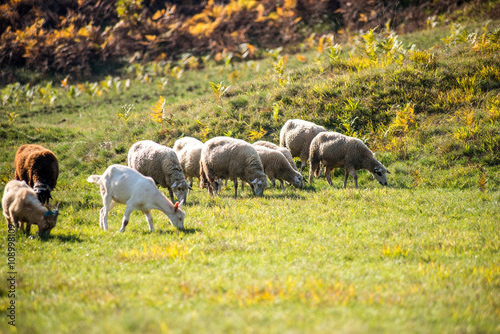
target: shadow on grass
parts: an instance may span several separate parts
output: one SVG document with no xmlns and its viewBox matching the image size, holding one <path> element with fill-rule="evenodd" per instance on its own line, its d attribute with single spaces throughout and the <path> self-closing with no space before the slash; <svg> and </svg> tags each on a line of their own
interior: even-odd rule
<svg viewBox="0 0 500 334">
<path fill-rule="evenodd" d="M 80 238 L 80 237 L 73 234 L 66 235 L 62 234 L 64 235 L 56 234 L 58 235 L 43 236 L 39 235 L 40 240 L 44 241 L 45 242 L 52 240 L 57 240 L 63 242 L 69 243 L 73 243 L 77 242 L 80 243 L 84 241 Z"/>
<path fill-rule="evenodd" d="M 161 235 L 165 235 L 190 234 L 194 234 L 198 232 L 201 232 L 202 230 L 198 228 L 186 228 L 182 230 L 173 229 L 165 230 L 160 230 L 153 232 Z M 149 234 L 152 232 L 146 231 L 148 232 L 144 231 L 143 234 Z"/>
</svg>

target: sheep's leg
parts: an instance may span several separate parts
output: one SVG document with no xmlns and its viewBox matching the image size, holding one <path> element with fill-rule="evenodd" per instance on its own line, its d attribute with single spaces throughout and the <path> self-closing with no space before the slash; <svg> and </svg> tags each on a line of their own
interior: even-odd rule
<svg viewBox="0 0 500 334">
<path fill-rule="evenodd" d="M 127 205 L 127 207 L 126 207 L 122 222 L 122 226 L 120 230 L 120 232 L 124 232 L 126 227 L 127 226 L 129 222 L 130 216 L 134 209 L 131 207 Z"/>
<path fill-rule="evenodd" d="M 273 189 L 275 189 L 276 183 L 275 185 L 275 180 L 274 177 L 271 181 Z"/>
<path fill-rule="evenodd" d="M 344 181 L 343 188 L 346 188 L 347 182 L 349 176 L 349 172 L 346 168 L 345 172 L 345 176 Z"/>
<path fill-rule="evenodd" d="M 325 166 L 325 177 L 327 181 L 330 186 L 333 186 L 333 183 L 331 179 L 331 174 L 332 168 L 327 166 Z"/>
<path fill-rule="evenodd" d="M 308 163 L 309 157 L 309 150 L 306 151 L 308 152 L 305 152 L 301 153 L 299 159 L 300 157 L 301 165 L 300 172 L 302 175 L 303 170 L 304 170 Z"/>
<path fill-rule="evenodd" d="M 238 185 L 237 178 L 233 179 L 233 180 L 235 191 L 235 198 L 237 198 L 237 193 Z"/>
<path fill-rule="evenodd" d="M 108 231 L 108 226 L 107 222 L 108 218 L 108 214 L 112 208 L 115 204 L 111 197 L 112 196 L 106 195 L 103 198 L 103 207 L 100 211 L 100 228 L 105 229 L 103 230 Z"/>
<path fill-rule="evenodd" d="M 285 190 L 284 181 L 280 179 L 279 182 L 280 180 L 281 189 L 284 190 Z"/>
<path fill-rule="evenodd" d="M 30 235 L 31 225 L 31 224 L 27 222 L 26 225 L 26 236 L 29 236 Z"/>
<path fill-rule="evenodd" d="M 24 229 L 23 222 L 20 222 L 17 218 L 13 218 L 13 222 L 17 233 L 18 228 L 19 230 L 20 228 L 21 232 L 24 232 Z M 11 212 L 11 217 L 16 217 L 12 214 Z"/>
<path fill-rule="evenodd" d="M 357 183 L 358 178 L 355 170 L 354 170 L 349 173 L 353 176 L 355 184 L 356 189 L 358 189 L 358 181 Z"/>
<path fill-rule="evenodd" d="M 174 198 L 173 190 L 169 187 L 168 188 L 169 193 L 172 203 L 175 203 Z"/>
<path fill-rule="evenodd" d="M 245 191 L 244 190 L 245 183 L 242 179 L 241 184 L 241 191 Z"/>
<path fill-rule="evenodd" d="M 193 183 L 193 177 L 189 177 L 189 186 L 192 187 Z"/>
<path fill-rule="evenodd" d="M 144 213 L 146 217 L 146 219 L 149 225 L 150 232 L 154 232 L 153 222 L 153 218 L 151 212 L 152 211 L 146 211 L 148 212 L 144 212 Z"/>
</svg>

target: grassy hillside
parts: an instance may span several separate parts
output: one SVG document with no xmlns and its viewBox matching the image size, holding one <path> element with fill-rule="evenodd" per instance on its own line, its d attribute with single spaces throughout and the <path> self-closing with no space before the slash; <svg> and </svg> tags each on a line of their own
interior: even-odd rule
<svg viewBox="0 0 500 334">
<path fill-rule="evenodd" d="M 54 198 L 62 210 L 57 226 L 47 240 L 16 235 L 16 323 L 20 331 L 37 333 L 52 332 L 120 333 L 145 332 L 275 332 L 498 332 L 500 321 L 499 212 L 500 190 L 500 68 L 498 23 L 462 23 L 461 27 L 441 24 L 416 34 L 397 37 L 383 28 L 361 34 L 345 34 L 346 43 L 337 46 L 328 35 L 304 41 L 298 54 L 285 55 L 280 49 L 268 50 L 265 59 L 248 61 L 224 54 L 221 59 L 186 58 L 175 64 L 132 65 L 118 77 L 84 83 L 68 80 L 34 86 L 12 85 L 2 87 L 3 104 L 0 108 L 0 191 L 13 176 L 15 149 L 25 143 L 38 143 L 52 149 L 59 158 L 61 173 Z M 100 231 L 98 224 L 101 201 L 97 187 L 85 181 L 89 174 L 101 173 L 112 163 L 124 164 L 129 147 L 138 140 L 150 139 L 170 145 L 183 134 L 204 140 L 224 134 L 252 142 L 261 139 L 277 142 L 280 127 L 290 118 L 303 118 L 364 140 L 391 172 L 388 188 L 383 188 L 366 172 L 360 172 L 360 189 L 341 189 L 343 171 L 335 171 L 334 188 L 321 178 L 304 189 L 268 190 L 263 198 L 252 197 L 248 188 L 235 200 L 231 184 L 215 199 L 196 187 L 187 198 L 185 231 L 178 233 L 158 211 L 153 213 L 156 231 L 149 234 L 143 214 L 134 213 L 126 233 L 118 233 L 124 206 L 117 206 L 109 217 L 110 232 Z M 0 283 L 0 306 L 6 309 L 11 300 L 7 285 Z M 14 330 L 3 317 L 0 328 L 3 333 Z M 203 70 L 189 70 L 193 62 L 203 63 Z M 0 277 L 7 277 L 8 267 L 0 266 Z M 5 222 L 0 231 L 8 235 Z M 0 243 L 6 249 L 6 237 Z"/>
</svg>

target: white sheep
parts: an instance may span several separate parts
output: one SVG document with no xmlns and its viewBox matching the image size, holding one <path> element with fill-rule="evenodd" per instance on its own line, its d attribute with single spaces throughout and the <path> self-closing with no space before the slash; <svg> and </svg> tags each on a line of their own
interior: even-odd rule
<svg viewBox="0 0 500 334">
<path fill-rule="evenodd" d="M 38 199 L 34 190 L 27 185 L 25 181 L 14 180 L 7 182 L 2 200 L 3 213 L 7 221 L 8 225 L 14 225 L 16 230 L 20 228 L 22 232 L 24 229 L 23 223 L 26 223 L 26 235 L 30 234 L 31 225 L 37 225 L 39 229 L 39 236 L 44 237 L 49 236 L 52 229 L 56 226 L 58 215 L 58 207 L 53 211 L 46 208 Z"/>
<path fill-rule="evenodd" d="M 228 179 L 233 180 L 235 189 L 235 197 L 237 197 L 238 178 L 245 182 L 249 183 L 254 194 L 258 196 L 262 195 L 267 186 L 267 177 L 263 170 L 263 166 L 259 156 L 254 147 L 245 141 L 228 137 L 216 137 L 207 141 L 202 150 L 200 162 L 200 182 L 208 186 L 209 192 L 212 195 L 218 192 L 220 179 Z"/>
<path fill-rule="evenodd" d="M 178 200 L 186 202 L 188 190 L 191 189 L 186 180 L 184 175 L 178 158 L 174 150 L 150 140 L 144 140 L 133 144 L 128 153 L 128 166 L 136 170 L 146 176 L 152 177 L 155 182 L 164 188 L 167 188 L 172 202 L 174 202 L 174 193 Z"/>
<path fill-rule="evenodd" d="M 365 169 L 372 173 L 373 175 L 382 185 L 387 186 L 387 170 L 379 161 L 375 159 L 372 152 L 361 140 L 335 132 L 322 132 L 315 137 L 311 143 L 309 161 L 310 159 L 309 179 L 309 183 L 312 183 L 313 174 L 318 178 L 321 164 L 325 166 L 325 175 L 329 184 L 332 185 L 331 176 L 331 172 L 333 168 L 345 168 L 345 176 L 343 188 L 346 188 L 347 181 L 349 174 L 354 178 L 356 189 L 358 187 L 356 170 Z"/>
<path fill-rule="evenodd" d="M 281 188 L 284 189 L 284 185 L 283 181 L 287 181 L 289 183 L 294 185 L 295 187 L 302 188 L 302 184 L 303 178 L 301 174 L 291 166 L 289 162 L 281 152 L 264 146 L 256 145 L 254 147 L 260 157 L 263 167 L 265 173 L 271 181 L 274 189 L 275 187 L 275 179 L 280 180 Z"/>
<path fill-rule="evenodd" d="M 109 211 L 118 203 L 127 205 L 125 211 L 120 232 L 124 232 L 130 218 L 131 213 L 136 210 L 142 211 L 145 215 L 151 232 L 154 231 L 152 214 L 151 216 L 151 210 L 159 210 L 166 214 L 172 225 L 182 230 L 184 226 L 185 213 L 180 209 L 184 202 L 182 200 L 174 205 L 158 190 L 153 179 L 149 177 L 144 176 L 133 169 L 126 166 L 118 165 L 110 165 L 102 175 L 92 175 L 88 177 L 87 181 L 91 183 L 95 183 L 99 184 L 104 207 L 100 211 L 100 227 L 107 231 L 108 227 L 107 221 Z"/>
<path fill-rule="evenodd" d="M 290 164 L 294 170 L 298 170 L 291 154 L 290 150 L 285 147 L 281 147 L 273 143 L 266 141 L 258 141 L 252 144 L 258 146 L 263 146 L 271 149 L 276 150 L 282 153 Z"/>
<path fill-rule="evenodd" d="M 200 163 L 201 151 L 204 144 L 200 141 L 194 138 L 190 137 L 184 137 L 177 140 L 174 144 L 173 149 L 176 153 L 180 162 L 183 171 L 186 178 L 189 178 L 189 185 L 192 187 L 194 177 L 199 178 L 200 174 Z"/>
<path fill-rule="evenodd" d="M 280 132 L 280 146 L 285 147 L 289 149 L 293 157 L 299 157 L 301 161 L 301 165 L 300 172 L 302 172 L 307 164 L 309 157 L 309 148 L 311 142 L 317 134 L 326 131 L 326 129 L 311 122 L 297 119 L 291 119 L 285 123 Z"/>
</svg>

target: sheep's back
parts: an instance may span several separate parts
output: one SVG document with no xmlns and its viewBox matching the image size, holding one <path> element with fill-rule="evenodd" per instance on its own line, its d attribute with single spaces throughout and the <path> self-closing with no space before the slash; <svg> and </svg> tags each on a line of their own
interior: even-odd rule
<svg viewBox="0 0 500 334">
<path fill-rule="evenodd" d="M 176 153 L 172 149 L 151 141 L 142 141 L 133 145 L 129 151 L 128 163 L 130 167 L 138 171 L 143 175 L 152 177 L 156 183 L 165 188 L 170 187 L 173 183 L 172 179 L 175 179 L 183 175 L 179 160 Z"/>
<path fill-rule="evenodd" d="M 15 180 L 24 180 L 29 186 L 34 187 L 35 183 L 39 182 L 48 186 L 52 189 L 56 188 L 59 172 L 58 161 L 54 153 L 40 145 L 32 144 L 26 144 L 18 148 L 15 159 Z"/>
<path fill-rule="evenodd" d="M 280 146 L 287 147 L 290 151 L 292 156 L 300 156 L 303 151 L 308 152 L 310 143 L 318 133 L 326 131 L 326 129 L 311 122 L 295 119 L 293 120 L 288 120 L 285 124 L 280 132 Z"/>
<path fill-rule="evenodd" d="M 185 137 L 178 139 L 174 144 L 173 149 L 176 153 L 181 151 L 182 150 L 187 147 L 194 147 L 203 146 L 203 142 L 202 142 L 195 138 L 191 137 Z"/>
<path fill-rule="evenodd" d="M 216 137 L 206 142 L 202 152 L 202 159 L 204 164 L 218 177 L 223 178 L 240 178 L 246 181 L 248 177 L 252 177 L 255 173 L 255 170 L 260 171 L 264 175 L 262 163 L 256 150 L 248 143 L 242 140 L 226 137 Z"/>
</svg>

